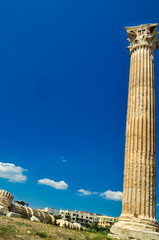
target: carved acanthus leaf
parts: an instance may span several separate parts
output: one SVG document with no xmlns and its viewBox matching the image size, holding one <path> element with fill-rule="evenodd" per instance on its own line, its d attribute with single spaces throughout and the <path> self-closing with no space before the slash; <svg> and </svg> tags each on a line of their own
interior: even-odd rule
<svg viewBox="0 0 159 240">
<path fill-rule="evenodd" d="M 152 48 L 153 52 L 159 47 L 159 43 L 157 35 L 158 34 L 157 29 L 157 24 L 145 24 L 147 25 L 143 25 L 136 27 L 127 27 L 125 28 L 127 32 L 129 37 L 128 40 L 130 43 L 129 47 L 127 48 L 131 51 L 130 52 L 135 48 L 139 47 L 140 46 L 144 46 L 146 45 Z"/>
</svg>

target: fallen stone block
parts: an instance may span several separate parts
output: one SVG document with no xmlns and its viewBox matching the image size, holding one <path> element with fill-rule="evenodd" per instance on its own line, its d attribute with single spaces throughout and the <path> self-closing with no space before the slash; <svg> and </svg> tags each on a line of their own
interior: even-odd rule
<svg viewBox="0 0 159 240">
<path fill-rule="evenodd" d="M 7 210 L 5 207 L 0 205 L 0 215 L 6 215 L 8 211 Z"/>
<path fill-rule="evenodd" d="M 75 222 L 74 224 L 73 222 L 73 228 L 79 230 L 81 229 L 81 224 Z"/>
<path fill-rule="evenodd" d="M 61 227 L 65 227 L 66 224 L 64 220 L 60 219 L 58 219 L 57 221 L 56 219 L 56 224 L 60 226 Z"/>
<path fill-rule="evenodd" d="M 33 216 L 30 218 L 31 221 L 40 222 L 40 221 L 37 217 Z"/>
<path fill-rule="evenodd" d="M 8 217 L 12 217 L 21 218 L 21 215 L 17 213 L 11 212 L 9 212 L 5 215 Z"/>
</svg>

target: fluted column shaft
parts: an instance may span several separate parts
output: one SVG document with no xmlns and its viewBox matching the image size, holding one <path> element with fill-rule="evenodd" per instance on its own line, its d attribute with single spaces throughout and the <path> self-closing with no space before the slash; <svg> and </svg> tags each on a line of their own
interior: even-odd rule
<svg viewBox="0 0 159 240">
<path fill-rule="evenodd" d="M 141 216 L 148 218 L 156 218 L 155 207 L 156 202 L 155 198 L 156 175 L 155 171 L 156 167 L 156 123 L 155 100 L 155 82 L 154 67 L 153 52 L 151 48 L 145 45 L 135 48 L 131 53 L 130 75 L 129 80 L 128 106 L 127 113 L 126 137 L 125 156 L 124 182 L 123 201 L 123 206 L 122 213 L 132 215 L 136 217 Z"/>
<path fill-rule="evenodd" d="M 130 51 L 130 68 L 129 83 L 128 102 L 127 115 L 126 132 L 125 155 L 124 178 L 122 208 L 122 212 L 118 222 L 111 227 L 109 236 L 115 239 L 126 239 L 159 240 L 159 225 L 156 219 L 156 197 L 155 193 L 156 183 L 156 122 L 155 89 L 154 55 L 155 50 L 159 47 L 159 41 L 157 35 L 158 34 L 157 29 L 158 24 L 145 24 L 138 26 L 125 28 L 129 36 L 128 40 L 130 44 L 128 48 Z"/>
</svg>

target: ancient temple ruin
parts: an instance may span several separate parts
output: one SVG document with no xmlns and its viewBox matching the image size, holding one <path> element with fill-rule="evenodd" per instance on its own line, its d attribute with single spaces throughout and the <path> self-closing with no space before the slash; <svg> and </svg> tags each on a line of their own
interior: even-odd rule
<svg viewBox="0 0 159 240">
<path fill-rule="evenodd" d="M 10 213 L 14 213 L 18 215 L 20 217 L 30 219 L 34 216 L 35 217 L 41 222 L 52 224 L 55 224 L 55 218 L 51 215 L 45 212 L 35 209 L 28 207 L 27 207 L 12 203 L 12 202 L 14 198 L 12 194 L 4 190 L 0 190 L 0 211 L 5 215 L 10 212 Z"/>
<path fill-rule="evenodd" d="M 135 27 L 125 27 L 129 37 L 130 46 L 129 46 L 131 62 L 130 65 L 129 86 L 127 114 L 126 133 L 125 155 L 124 178 L 122 212 L 118 222 L 112 227 L 110 236 L 116 239 L 127 239 L 150 240 L 155 240 L 159 239 L 159 226 L 156 219 L 156 197 L 155 193 L 156 183 L 156 117 L 155 94 L 155 83 L 154 60 L 154 52 L 159 47 L 157 33 L 157 24 L 148 24 Z"/>
</svg>

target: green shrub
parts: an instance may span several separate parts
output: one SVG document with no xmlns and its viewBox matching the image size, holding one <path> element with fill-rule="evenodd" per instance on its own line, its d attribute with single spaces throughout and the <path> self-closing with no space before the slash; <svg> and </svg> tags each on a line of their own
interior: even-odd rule
<svg viewBox="0 0 159 240">
<path fill-rule="evenodd" d="M 96 233 L 98 232 L 104 234 L 108 234 L 110 232 L 110 228 L 109 227 L 105 227 L 105 228 L 98 225 L 98 223 L 92 223 L 90 224 L 86 224 L 85 226 L 89 232 Z"/>
<path fill-rule="evenodd" d="M 55 220 L 61 219 L 61 215 L 56 215 L 54 216 Z"/>
</svg>

